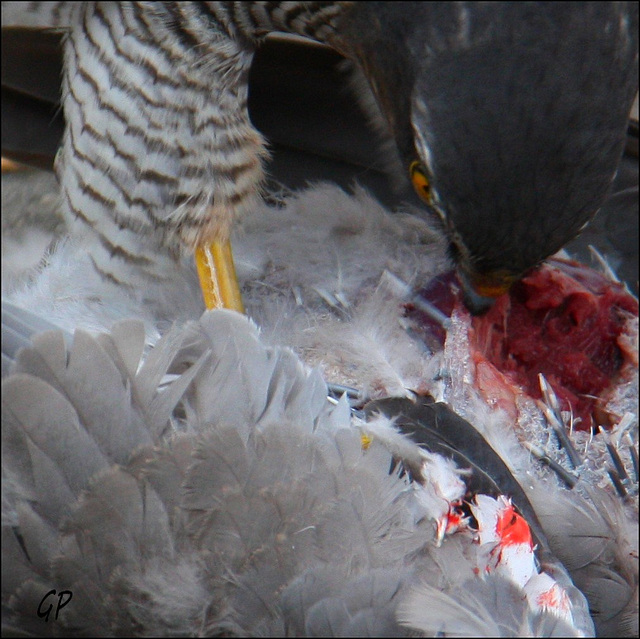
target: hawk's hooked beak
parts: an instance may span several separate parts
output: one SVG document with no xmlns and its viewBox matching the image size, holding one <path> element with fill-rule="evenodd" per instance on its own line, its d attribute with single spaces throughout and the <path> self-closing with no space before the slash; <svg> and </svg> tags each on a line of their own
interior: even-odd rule
<svg viewBox="0 0 640 639">
<path fill-rule="evenodd" d="M 497 298 L 508 292 L 513 284 L 518 278 L 511 273 L 504 271 L 497 271 L 487 274 L 468 273 L 459 267 L 458 275 L 462 288 L 464 302 L 469 311 L 474 315 L 479 315 L 483 314 L 489 310 Z"/>
</svg>

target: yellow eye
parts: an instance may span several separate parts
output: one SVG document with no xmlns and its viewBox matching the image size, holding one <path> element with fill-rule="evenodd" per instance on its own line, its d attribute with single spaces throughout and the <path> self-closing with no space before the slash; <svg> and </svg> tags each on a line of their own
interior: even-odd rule
<svg viewBox="0 0 640 639">
<path fill-rule="evenodd" d="M 433 199 L 431 191 L 430 183 L 425 170 L 421 163 L 418 160 L 411 163 L 409 168 L 410 178 L 414 188 L 419 197 L 425 202 L 430 205 L 433 203 Z"/>
</svg>

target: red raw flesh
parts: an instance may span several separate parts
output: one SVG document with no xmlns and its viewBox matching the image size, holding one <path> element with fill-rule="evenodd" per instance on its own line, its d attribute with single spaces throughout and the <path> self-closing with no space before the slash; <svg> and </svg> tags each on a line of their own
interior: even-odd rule
<svg viewBox="0 0 640 639">
<path fill-rule="evenodd" d="M 614 384 L 628 354 L 620 346 L 626 318 L 638 314 L 638 302 L 620 285 L 612 282 L 596 272 L 575 262 L 553 259 L 514 285 L 510 294 L 500 297 L 486 315 L 472 318 L 474 359 L 476 363 L 485 358 L 514 383 L 532 397 L 541 398 L 538 373 L 543 373 L 558 397 L 562 410 L 571 410 L 575 418 L 581 418 L 576 428 L 587 429 L 594 425 L 594 410 L 599 409 L 599 399 Z M 452 276 L 444 276 L 420 293 L 449 315 L 453 307 L 463 308 L 458 295 L 443 295 L 444 281 L 450 292 Z"/>
</svg>

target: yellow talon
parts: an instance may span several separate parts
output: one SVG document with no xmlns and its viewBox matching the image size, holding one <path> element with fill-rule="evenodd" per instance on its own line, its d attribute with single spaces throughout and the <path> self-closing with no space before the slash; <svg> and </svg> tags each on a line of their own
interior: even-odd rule
<svg viewBox="0 0 640 639">
<path fill-rule="evenodd" d="M 235 271 L 230 241 L 216 242 L 196 248 L 195 258 L 206 309 L 225 308 L 244 313 L 244 308 Z"/>
</svg>

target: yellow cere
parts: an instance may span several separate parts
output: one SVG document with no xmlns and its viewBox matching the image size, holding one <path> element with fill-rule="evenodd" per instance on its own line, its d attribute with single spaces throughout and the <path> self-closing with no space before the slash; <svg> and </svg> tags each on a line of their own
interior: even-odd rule
<svg viewBox="0 0 640 639">
<path fill-rule="evenodd" d="M 409 170 L 411 181 L 416 192 L 420 198 L 428 204 L 431 205 L 433 200 L 432 197 L 430 183 L 426 171 L 423 166 L 419 161 L 415 161 L 410 164 Z"/>
<path fill-rule="evenodd" d="M 505 271 L 495 271 L 489 274 L 474 274 L 471 278 L 471 283 L 473 288 L 478 295 L 485 297 L 496 298 L 508 292 L 512 285 L 517 279 L 517 277 Z"/>
</svg>

